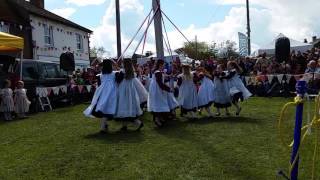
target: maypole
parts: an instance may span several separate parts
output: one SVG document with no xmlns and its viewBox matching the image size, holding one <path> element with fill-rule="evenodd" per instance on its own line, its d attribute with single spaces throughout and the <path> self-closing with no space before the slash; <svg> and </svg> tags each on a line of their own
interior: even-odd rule
<svg viewBox="0 0 320 180">
<path fill-rule="evenodd" d="M 154 18 L 155 38 L 156 44 L 156 48 L 157 58 L 159 59 L 163 59 L 164 57 L 163 37 L 162 30 L 162 16 L 161 11 L 160 0 L 153 0 L 152 7 L 153 5 L 153 10 L 155 15 Z"/>
</svg>

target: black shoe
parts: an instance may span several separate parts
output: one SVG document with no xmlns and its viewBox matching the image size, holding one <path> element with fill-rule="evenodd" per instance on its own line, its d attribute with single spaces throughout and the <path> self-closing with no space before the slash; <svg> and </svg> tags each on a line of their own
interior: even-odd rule
<svg viewBox="0 0 320 180">
<path fill-rule="evenodd" d="M 159 128 L 163 126 L 162 122 L 158 119 L 156 117 L 154 120 L 155 125 Z"/>
<path fill-rule="evenodd" d="M 107 134 L 107 131 L 105 130 L 100 130 L 100 132 L 98 133 L 105 135 L 103 134 Z"/>
<path fill-rule="evenodd" d="M 140 131 L 144 126 L 144 123 L 142 121 L 141 123 L 136 131 Z"/>
<path fill-rule="evenodd" d="M 127 126 L 124 126 L 119 130 L 123 131 L 127 131 L 128 130 Z"/>
</svg>

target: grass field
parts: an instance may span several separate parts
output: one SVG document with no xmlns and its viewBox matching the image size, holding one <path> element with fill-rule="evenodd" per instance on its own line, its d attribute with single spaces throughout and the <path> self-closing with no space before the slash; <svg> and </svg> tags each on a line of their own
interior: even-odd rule
<svg viewBox="0 0 320 180">
<path fill-rule="evenodd" d="M 277 125 L 278 116 L 282 106 L 291 99 L 274 98 L 270 99 L 260 98 L 253 98 L 243 104 L 243 112 L 241 117 L 216 118 L 210 119 L 203 118 L 191 122 L 186 119 L 170 122 L 169 126 L 162 129 L 156 129 L 151 121 L 151 114 L 146 114 L 143 118 L 145 125 L 141 132 L 118 132 L 120 125 L 115 123 L 111 124 L 111 133 L 104 135 L 99 134 L 98 121 L 87 119 L 81 114 L 86 105 L 80 105 L 73 107 L 58 109 L 53 112 L 37 114 L 26 120 L 11 122 L 0 122 L 0 179 L 129 179 L 179 179 L 183 180 L 194 179 L 242 179 L 246 180 L 277 179 L 276 173 L 280 169 L 288 170 L 290 152 L 281 145 L 278 134 Z M 301 157 L 300 179 L 310 179 L 311 162 L 313 151 L 312 140 L 311 136 L 302 148 Z M 291 108 L 286 125 L 287 139 L 289 144 L 289 136 L 292 135 L 293 110 Z M 317 163 L 317 171 L 320 172 L 320 163 Z"/>
</svg>

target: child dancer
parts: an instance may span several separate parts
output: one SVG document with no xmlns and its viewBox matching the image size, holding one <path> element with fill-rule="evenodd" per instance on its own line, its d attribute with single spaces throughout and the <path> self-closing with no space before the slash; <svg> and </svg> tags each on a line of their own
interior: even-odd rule
<svg viewBox="0 0 320 180">
<path fill-rule="evenodd" d="M 118 90 L 117 104 L 117 108 L 115 116 L 117 119 L 123 122 L 123 126 L 121 130 L 127 130 L 127 124 L 128 122 L 132 122 L 139 127 L 137 130 L 139 130 L 145 125 L 138 119 L 143 113 L 143 112 L 140 106 L 143 102 L 140 100 L 147 95 L 147 91 L 144 88 L 140 81 L 136 78 L 135 77 L 133 65 L 131 60 L 124 60 L 123 62 L 124 72 L 121 72 L 122 76 L 122 78 L 118 80 L 119 85 Z"/>
<path fill-rule="evenodd" d="M 108 120 L 112 120 L 113 117 L 116 112 L 117 102 L 117 94 L 118 90 L 116 82 L 116 77 L 119 77 L 119 73 L 114 72 L 113 69 L 113 62 L 110 60 L 104 60 L 103 63 L 102 74 L 101 72 L 100 79 L 101 83 L 100 85 L 96 90 L 90 106 L 84 111 L 84 115 L 88 117 L 92 117 L 93 116 L 99 118 L 101 118 L 101 125 L 100 123 L 101 129 L 100 133 L 105 133 L 108 129 L 107 119 Z"/>
<path fill-rule="evenodd" d="M 1 112 L 4 114 L 4 118 L 6 121 L 10 121 L 13 120 L 11 112 L 12 113 L 14 110 L 13 92 L 11 88 L 10 89 L 11 85 L 11 81 L 9 80 L 5 80 L 4 85 L 4 89 L 1 89 L 0 94 L 1 98 L 0 111 Z"/>
<path fill-rule="evenodd" d="M 164 61 L 162 60 L 158 60 L 155 67 L 154 73 L 153 73 L 149 88 L 148 105 L 148 111 L 152 113 L 153 115 L 153 119 L 155 123 L 158 127 L 162 127 L 164 122 L 166 122 L 166 118 L 170 117 L 172 111 L 179 106 L 178 102 L 175 99 L 172 93 L 171 94 L 172 90 L 168 86 L 164 84 L 163 70 L 164 68 Z"/>
<path fill-rule="evenodd" d="M 17 85 L 17 89 L 13 92 L 15 93 L 14 99 L 15 107 L 15 111 L 17 114 L 18 118 L 24 118 L 26 117 L 26 113 L 29 112 L 29 107 L 31 103 L 28 99 L 26 93 L 26 89 L 24 89 L 24 82 L 22 81 L 18 81 Z"/>
<path fill-rule="evenodd" d="M 183 73 L 178 76 L 178 83 L 177 83 L 179 87 L 179 95 L 178 100 L 181 107 L 181 115 L 187 114 L 189 111 L 191 114 L 193 119 L 196 118 L 195 112 L 197 111 L 198 105 L 198 97 L 197 90 L 196 86 L 194 82 L 194 77 L 192 73 L 191 74 L 191 69 L 189 65 L 183 65 L 182 67 L 182 71 Z"/>
<path fill-rule="evenodd" d="M 231 107 L 231 96 L 230 98 L 228 83 L 226 78 L 226 74 L 224 71 L 223 65 L 218 65 L 217 68 L 217 72 L 215 73 L 214 84 L 215 84 L 214 91 L 214 105 L 217 109 L 216 117 L 221 115 L 220 109 L 223 108 L 225 109 L 227 117 L 228 116 L 230 115 L 228 108 Z"/>
<path fill-rule="evenodd" d="M 201 83 L 198 93 L 198 107 L 201 108 L 205 108 L 211 118 L 213 115 L 210 108 L 212 104 L 214 101 L 214 85 L 212 80 L 212 76 L 210 74 L 209 69 L 202 69 L 199 75 L 199 76 Z"/>
<path fill-rule="evenodd" d="M 230 95 L 232 96 L 232 102 L 235 107 L 236 107 L 237 111 L 236 110 L 236 115 L 239 116 L 242 109 L 239 104 L 240 99 L 242 101 L 247 99 L 252 95 L 249 91 L 244 85 L 238 74 L 242 71 L 238 64 L 236 62 L 232 61 L 229 61 L 227 65 L 228 71 L 229 69 L 228 87 L 230 91 Z"/>
</svg>

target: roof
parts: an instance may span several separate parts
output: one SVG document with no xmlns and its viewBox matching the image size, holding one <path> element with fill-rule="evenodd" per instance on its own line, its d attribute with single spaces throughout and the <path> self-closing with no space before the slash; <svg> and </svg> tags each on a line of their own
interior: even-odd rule
<svg viewBox="0 0 320 180">
<path fill-rule="evenodd" d="M 24 0 L 8 0 L 8 2 L 13 3 L 21 8 L 26 10 L 27 11 L 31 14 L 37 15 L 51 20 L 56 21 L 69 26 L 82 30 L 88 33 L 92 33 L 92 31 L 71 21 L 57 15 L 45 9 L 40 8 L 35 6 L 29 2 L 28 2 Z"/>
<path fill-rule="evenodd" d="M 20 37 L 19 37 L 9 34 L 1 32 L 0 33 L 0 51 L 8 52 L 15 51 L 21 51 L 24 47 L 24 39 Z"/>
</svg>

